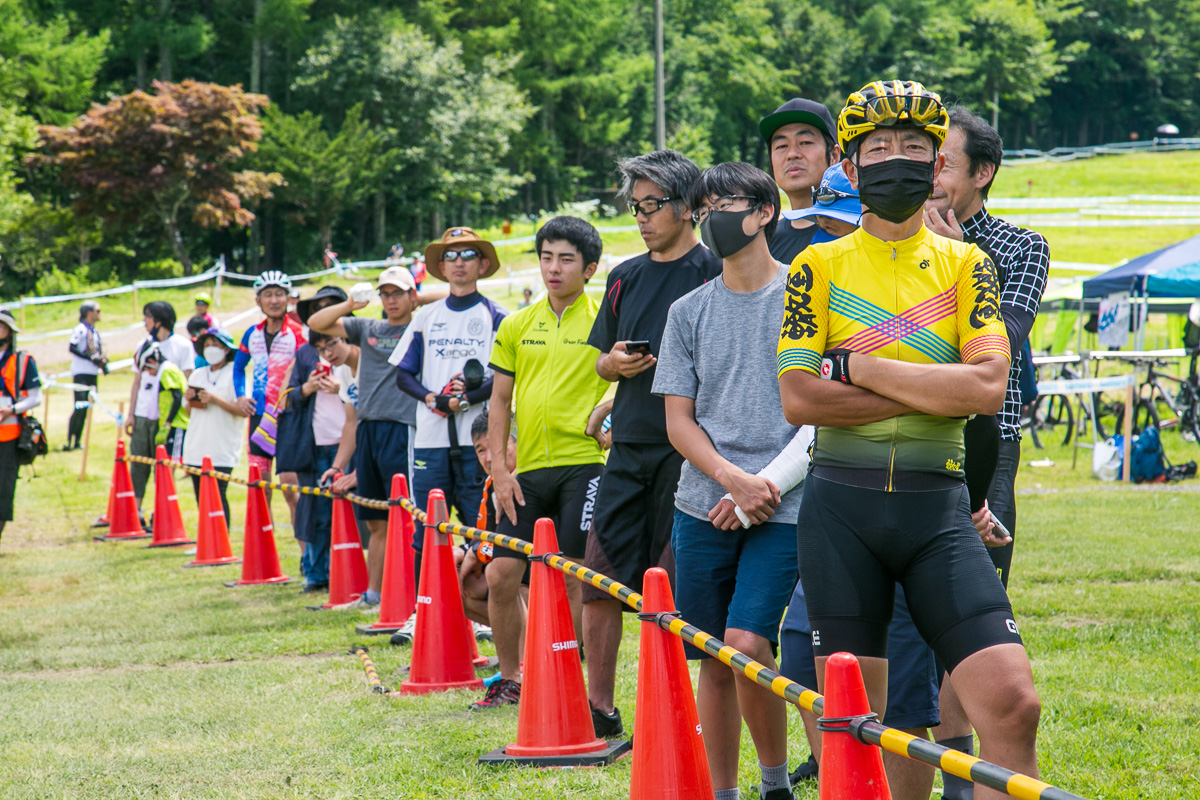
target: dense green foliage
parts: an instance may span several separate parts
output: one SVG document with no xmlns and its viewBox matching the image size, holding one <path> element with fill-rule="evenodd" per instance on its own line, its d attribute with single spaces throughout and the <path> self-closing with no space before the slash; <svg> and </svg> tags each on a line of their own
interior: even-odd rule
<svg viewBox="0 0 1200 800">
<path fill-rule="evenodd" d="M 241 269 L 308 269 L 329 245 L 344 257 L 381 257 L 393 241 L 420 244 L 452 222 L 482 225 L 610 192 L 615 158 L 646 151 L 653 141 L 653 2 L 649 0 L 237 0 L 0 0 L 0 297 L 33 291 L 38 277 L 61 273 L 82 284 L 129 278 L 142 263 L 166 258 L 203 263 L 221 253 Z M 1173 122 L 1188 136 L 1200 129 L 1200 56 L 1191 44 L 1200 36 L 1200 0 L 995 0 L 986 4 L 964 0 L 665 0 L 667 142 L 703 163 L 735 158 L 766 164 L 754 123 L 789 96 L 804 95 L 838 106 L 848 92 L 875 77 L 912 76 L 997 122 L 1008 147 L 1077 145 L 1152 136 L 1158 124 Z M 254 223 L 204 228 L 196 219 L 182 218 L 177 237 L 161 222 L 78 214 L 78 192 L 54 169 L 36 169 L 22 158 L 37 147 L 36 124 L 65 125 L 95 102 L 103 104 L 139 89 L 151 92 L 154 81 L 233 84 L 269 99 L 262 146 L 241 168 L 284 175 L 287 184 L 253 207 Z"/>
</svg>

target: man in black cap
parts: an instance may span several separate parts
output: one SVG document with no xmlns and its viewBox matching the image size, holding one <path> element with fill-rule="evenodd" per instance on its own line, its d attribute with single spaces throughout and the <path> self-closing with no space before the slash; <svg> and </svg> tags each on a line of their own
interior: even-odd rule
<svg viewBox="0 0 1200 800">
<path fill-rule="evenodd" d="M 795 97 L 759 122 L 759 130 L 768 147 L 774 179 L 779 187 L 788 197 L 793 213 L 810 207 L 813 201 L 812 190 L 819 185 L 825 170 L 839 161 L 841 156 L 834 137 L 836 127 L 828 110 L 821 102 Z M 821 242 L 820 228 L 810 219 L 792 219 L 789 211 L 783 211 L 780 217 L 770 249 L 771 255 L 787 265 L 815 239 Z"/>
</svg>

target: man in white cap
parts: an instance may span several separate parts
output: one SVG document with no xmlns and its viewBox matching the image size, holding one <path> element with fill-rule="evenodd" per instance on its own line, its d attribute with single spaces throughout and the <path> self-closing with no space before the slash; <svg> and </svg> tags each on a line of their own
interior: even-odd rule
<svg viewBox="0 0 1200 800">
<path fill-rule="evenodd" d="M 409 270 L 402 266 L 392 266 L 381 272 L 375 287 L 386 315 L 384 319 L 357 318 L 349 315 L 367 306 L 373 293 L 368 283 L 355 286 L 347 300 L 314 312 L 308 318 L 309 328 L 319 333 L 342 338 L 360 348 L 354 470 L 357 481 L 356 493 L 369 499 L 388 500 L 393 475 L 409 473 L 410 429 L 416 425 L 417 400 L 395 390 L 393 367 L 387 361 L 404 337 L 418 304 L 416 284 Z M 383 575 L 386 541 L 387 511 L 355 506 L 359 519 L 365 522 L 371 534 L 367 543 L 369 584 L 366 593 L 349 605 L 361 608 L 375 607 L 379 604 Z M 302 316 L 306 315 L 308 301 L 301 301 L 298 308 Z M 346 472 L 349 465 L 338 465 Z"/>
</svg>

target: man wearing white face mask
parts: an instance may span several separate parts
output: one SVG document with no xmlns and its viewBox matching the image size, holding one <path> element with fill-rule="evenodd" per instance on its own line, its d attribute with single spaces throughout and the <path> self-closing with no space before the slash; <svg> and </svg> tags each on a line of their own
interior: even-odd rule
<svg viewBox="0 0 1200 800">
<path fill-rule="evenodd" d="M 690 202 L 704 243 L 722 262 L 722 274 L 680 298 L 670 307 L 652 391 L 664 398 L 669 441 L 686 459 L 677 488 L 671 540 L 676 564 L 676 605 L 684 618 L 772 669 L 779 622 L 797 579 L 795 530 L 800 495 L 759 474 L 800 432 L 782 417 L 774 354 L 768 345 L 782 322 L 787 267 L 773 258 L 769 249 L 779 215 L 777 188 L 768 175 L 747 163 L 723 163 L 706 170 L 692 188 Z M 688 658 L 702 660 L 696 702 L 717 800 L 736 800 L 741 723 L 744 718 L 753 739 L 762 775 L 761 796 L 767 800 L 790 800 L 785 707 L 780 697 L 737 676 L 729 667 L 687 644 Z M 735 502 L 751 523 L 745 529 L 736 515 Z"/>
</svg>

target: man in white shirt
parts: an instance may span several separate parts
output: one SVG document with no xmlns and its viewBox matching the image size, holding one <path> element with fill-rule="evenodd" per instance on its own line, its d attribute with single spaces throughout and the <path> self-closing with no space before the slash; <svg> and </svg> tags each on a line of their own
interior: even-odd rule
<svg viewBox="0 0 1200 800">
<path fill-rule="evenodd" d="M 104 354 L 100 335 L 95 326 L 101 315 L 101 306 L 96 300 L 86 300 L 80 305 L 79 322 L 72 332 L 67 350 L 71 353 L 71 369 L 72 381 L 76 386 L 97 387 L 99 372 L 108 373 L 108 361 Z M 69 421 L 67 441 L 61 449 L 65 451 L 80 449 L 90 399 L 88 389 L 76 389 L 74 393 L 75 405 Z"/>
<path fill-rule="evenodd" d="M 501 266 L 493 246 L 467 227 L 448 228 L 440 241 L 427 246 L 425 254 L 429 272 L 450 284 L 450 296 L 433 303 L 414 320 L 390 360 L 399 367 L 396 374 L 398 388 L 420 401 L 417 409 L 412 476 L 415 503 L 424 508 L 431 489 L 442 489 L 448 506 L 457 508 L 459 520 L 471 522 L 476 518 L 485 477 L 471 444 L 470 427 L 491 394 L 492 380 L 484 374 L 498 327 L 506 312 L 477 292 L 477 281 L 494 273 Z M 414 542 L 418 574 L 421 553 L 419 537 Z"/>
</svg>

